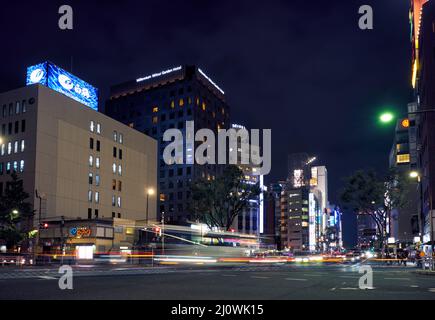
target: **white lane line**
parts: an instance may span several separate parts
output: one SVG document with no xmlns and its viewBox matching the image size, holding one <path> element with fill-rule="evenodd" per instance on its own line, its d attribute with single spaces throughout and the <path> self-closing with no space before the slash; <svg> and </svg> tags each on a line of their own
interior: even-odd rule
<svg viewBox="0 0 435 320">
<path fill-rule="evenodd" d="M 346 287 L 348 288 L 338 288 L 341 290 L 358 290 L 358 288 L 352 288 Z"/>
<path fill-rule="evenodd" d="M 57 278 L 48 276 L 39 276 L 37 277 L 43 280 L 57 280 Z"/>
<path fill-rule="evenodd" d="M 384 280 L 397 280 L 402 281 L 400 280 L 406 281 L 410 281 L 410 278 L 384 278 Z"/>
<path fill-rule="evenodd" d="M 432 293 L 435 293 L 435 288 L 429 288 L 428 291 Z"/>
<path fill-rule="evenodd" d="M 270 277 L 265 277 L 255 276 L 251 276 L 251 278 L 256 279 L 270 279 Z"/>
<path fill-rule="evenodd" d="M 417 285 L 412 285 L 409 287 L 414 288 L 419 288 L 419 286 Z"/>
<path fill-rule="evenodd" d="M 285 278 L 285 280 L 290 281 L 309 281 L 307 279 L 295 278 Z"/>
<path fill-rule="evenodd" d="M 330 291 L 334 291 L 338 288 L 333 287 L 335 288 L 331 288 Z"/>
</svg>

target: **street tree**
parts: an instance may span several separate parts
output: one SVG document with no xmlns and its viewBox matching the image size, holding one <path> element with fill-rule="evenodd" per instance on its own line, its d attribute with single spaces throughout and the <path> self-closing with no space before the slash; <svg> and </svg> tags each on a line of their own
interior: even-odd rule
<svg viewBox="0 0 435 320">
<path fill-rule="evenodd" d="M 196 219 L 205 224 L 210 228 L 218 228 L 221 230 L 229 231 L 236 217 L 242 213 L 246 209 L 250 207 L 250 200 L 256 199 L 260 194 L 261 190 L 258 184 L 254 185 L 246 183 L 244 179 L 244 175 L 242 170 L 236 166 L 232 165 L 225 168 L 224 173 L 213 180 L 200 179 L 191 184 L 191 195 L 190 208 Z"/>
<path fill-rule="evenodd" d="M 6 187 L 3 193 L 0 197 L 0 239 L 6 242 L 7 247 L 11 248 L 20 243 L 25 238 L 31 223 L 31 220 L 34 215 L 34 211 L 30 202 L 28 202 L 29 194 L 24 191 L 23 186 L 23 182 L 14 171 L 10 176 L 11 180 L 6 183 Z"/>
<path fill-rule="evenodd" d="M 344 209 L 349 210 L 358 215 L 367 215 L 373 220 L 376 226 L 380 249 L 386 250 L 390 227 L 388 224 L 391 220 L 391 216 L 393 209 L 400 209 L 405 205 L 407 193 L 407 185 L 409 181 L 405 174 L 393 168 L 389 170 L 383 177 L 372 170 L 359 170 L 345 180 L 345 186 L 340 196 Z"/>
</svg>

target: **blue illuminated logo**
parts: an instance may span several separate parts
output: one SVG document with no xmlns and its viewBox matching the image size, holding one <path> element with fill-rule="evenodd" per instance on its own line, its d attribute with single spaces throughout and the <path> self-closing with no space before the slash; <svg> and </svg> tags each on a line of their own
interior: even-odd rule
<svg viewBox="0 0 435 320">
<path fill-rule="evenodd" d="M 66 71 L 49 62 L 46 62 L 27 68 L 27 79 L 26 84 L 30 85 L 38 83 L 46 86 L 75 100 L 95 110 L 98 110 L 98 89 L 89 84 Z"/>
<path fill-rule="evenodd" d="M 29 85 L 39 83 L 45 85 L 47 85 L 47 63 L 42 63 L 28 68 L 27 70 L 27 74 L 26 85 Z"/>
</svg>

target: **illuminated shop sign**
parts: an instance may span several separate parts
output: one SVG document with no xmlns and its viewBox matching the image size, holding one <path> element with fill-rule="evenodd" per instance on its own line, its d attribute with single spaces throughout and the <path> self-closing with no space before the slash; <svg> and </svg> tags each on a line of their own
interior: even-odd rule
<svg viewBox="0 0 435 320">
<path fill-rule="evenodd" d="M 69 230 L 69 233 L 72 238 L 73 237 L 77 238 L 90 237 L 92 233 L 91 229 L 88 227 L 74 227 Z"/>
<path fill-rule="evenodd" d="M 27 72 L 26 85 L 41 84 L 48 87 L 73 99 L 95 110 L 98 110 L 98 89 L 59 67 L 49 62 L 44 62 L 27 68 Z"/>
<path fill-rule="evenodd" d="M 177 67 L 159 72 L 160 73 L 155 73 L 151 75 L 145 77 L 139 78 L 135 81 L 138 82 L 140 82 L 156 78 L 178 71 L 182 70 L 182 66 L 178 66 L 180 67 Z"/>
</svg>

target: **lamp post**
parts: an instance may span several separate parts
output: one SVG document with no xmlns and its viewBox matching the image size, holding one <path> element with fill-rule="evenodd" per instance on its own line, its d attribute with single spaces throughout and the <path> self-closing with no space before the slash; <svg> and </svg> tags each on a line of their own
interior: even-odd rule
<svg viewBox="0 0 435 320">
<path fill-rule="evenodd" d="M 154 195 L 154 189 L 150 188 L 147 190 L 146 205 L 146 226 L 148 226 L 149 214 L 149 196 L 152 195 L 150 196 Z"/>
</svg>

